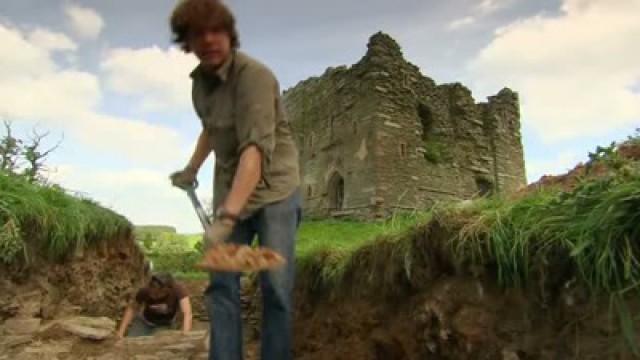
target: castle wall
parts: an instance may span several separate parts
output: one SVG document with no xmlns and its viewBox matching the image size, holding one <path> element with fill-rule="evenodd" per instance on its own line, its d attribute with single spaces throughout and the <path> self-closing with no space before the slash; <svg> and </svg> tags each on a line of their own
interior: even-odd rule
<svg viewBox="0 0 640 360">
<path fill-rule="evenodd" d="M 397 211 L 422 209 L 432 205 L 435 201 L 449 199 L 458 196 L 458 187 L 454 181 L 456 169 L 452 165 L 445 153 L 453 155 L 455 150 L 451 147 L 453 135 L 448 116 L 447 102 L 439 95 L 434 81 L 421 75 L 419 69 L 403 59 L 399 46 L 390 37 L 380 36 L 369 44 L 369 50 L 358 66 L 365 68 L 371 79 L 371 92 L 381 99 L 372 111 L 375 130 L 375 154 L 374 171 L 377 175 L 376 191 L 379 208 L 375 216 L 387 216 Z M 433 141 L 438 141 L 438 152 L 442 152 L 442 158 L 427 160 L 427 152 L 432 151 L 427 144 Z"/>
<path fill-rule="evenodd" d="M 375 107 L 376 99 L 369 95 L 369 90 L 364 79 L 354 70 L 342 67 L 328 70 L 322 77 L 309 79 L 301 83 L 292 92 L 285 92 L 284 99 L 300 151 L 302 188 L 304 195 L 304 209 L 307 216 L 322 217 L 330 215 L 345 215 L 365 217 L 369 214 L 375 194 L 376 175 L 372 173 L 374 147 L 371 108 Z M 330 183 L 338 176 L 342 177 L 344 186 L 344 196 L 340 210 L 333 208 L 331 202 L 335 184 Z"/>
<path fill-rule="evenodd" d="M 422 75 L 417 67 L 404 59 L 397 43 L 387 35 L 379 33 L 371 37 L 366 55 L 350 68 L 342 67 L 328 70 L 323 76 L 304 81 L 285 93 L 285 101 L 300 148 L 306 212 L 314 216 L 343 214 L 362 217 L 386 217 L 399 210 L 425 209 L 438 201 L 469 198 L 494 193 L 510 192 L 525 184 L 523 155 L 520 134 L 518 95 L 506 88 L 486 103 L 476 104 L 470 91 L 460 83 L 437 85 L 433 80 Z M 344 199 L 342 211 L 332 211 L 332 176 L 338 172 L 344 179 Z"/>
<path fill-rule="evenodd" d="M 505 88 L 498 93 L 497 95 L 490 97 L 484 113 L 484 120 L 487 125 L 491 145 L 494 150 L 495 166 L 493 170 L 499 193 L 508 193 L 516 191 L 526 185 L 526 175 L 524 157 L 520 128 L 520 119 L 518 95 L 512 91 Z"/>
</svg>

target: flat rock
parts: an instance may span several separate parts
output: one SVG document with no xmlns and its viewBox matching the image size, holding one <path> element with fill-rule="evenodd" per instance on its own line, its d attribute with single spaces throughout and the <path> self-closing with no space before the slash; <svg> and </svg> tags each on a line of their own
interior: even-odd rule
<svg viewBox="0 0 640 360">
<path fill-rule="evenodd" d="M 109 337 L 113 332 L 115 330 L 116 324 L 113 320 L 103 317 L 99 318 L 81 317 L 77 317 L 69 319 L 58 321 L 58 323 L 64 330 L 75 335 L 86 339 L 97 340 L 103 340 Z"/>
<path fill-rule="evenodd" d="M 70 333 L 78 336 L 82 338 L 94 340 L 103 340 L 107 338 L 111 335 L 113 331 L 108 330 L 89 327 L 71 323 L 63 323 L 62 328 L 66 331 Z"/>
<path fill-rule="evenodd" d="M 177 343 L 179 344 L 174 344 L 166 346 L 163 348 L 164 350 L 181 351 L 185 351 L 185 352 L 193 350 L 196 348 L 196 345 L 191 343 Z"/>
<path fill-rule="evenodd" d="M 64 353 L 69 353 L 73 345 L 73 341 L 60 341 L 56 342 L 44 343 L 35 344 L 24 349 L 23 353 L 32 354 L 37 354 L 56 355 Z"/>
<path fill-rule="evenodd" d="M 32 335 L 15 335 L 11 336 L 4 336 L 0 341 L 0 348 L 4 349 L 16 347 L 27 344 L 31 342 L 33 338 Z"/>
<path fill-rule="evenodd" d="M 109 353 L 111 354 L 106 354 L 99 357 L 90 357 L 86 359 L 88 360 L 121 360 L 123 356 L 116 354 Z"/>
<path fill-rule="evenodd" d="M 27 335 L 32 334 L 38 331 L 40 327 L 41 323 L 41 319 L 33 318 L 13 318 L 6 320 L 0 329 L 9 334 L 10 335 Z"/>
</svg>

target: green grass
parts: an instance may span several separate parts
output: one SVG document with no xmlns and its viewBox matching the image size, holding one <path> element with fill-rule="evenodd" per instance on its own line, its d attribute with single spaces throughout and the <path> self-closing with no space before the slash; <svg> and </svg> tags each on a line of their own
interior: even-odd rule
<svg viewBox="0 0 640 360">
<path fill-rule="evenodd" d="M 358 285 L 376 284 L 391 289 L 398 278 L 408 283 L 419 283 L 416 277 L 437 260 L 457 269 L 488 269 L 502 287 L 527 286 L 533 279 L 545 281 L 549 274 L 560 277 L 560 270 L 567 272 L 566 276 L 574 276 L 594 293 L 609 294 L 625 294 L 640 288 L 640 177 L 638 169 L 630 172 L 626 169 L 598 179 L 585 179 L 572 193 L 564 193 L 557 190 L 540 191 L 517 199 L 508 200 L 497 198 L 481 199 L 465 205 L 440 205 L 431 210 L 407 216 L 397 216 L 386 222 L 364 222 L 336 220 L 304 221 L 298 232 L 297 251 L 297 262 L 303 277 L 308 277 L 311 285 L 327 289 L 339 288 L 340 283 L 351 282 L 363 272 L 366 281 L 359 281 Z M 194 243 L 200 240 L 200 234 L 188 236 Z"/>
<path fill-rule="evenodd" d="M 384 226 L 376 227 L 364 224 L 326 223 L 311 223 L 301 230 L 298 257 L 302 263 L 314 262 L 313 267 L 322 270 L 324 274 L 335 274 L 334 278 L 324 276 L 325 280 L 339 283 L 345 267 L 355 266 L 354 259 L 367 262 L 364 252 L 370 257 L 383 256 L 375 252 L 407 251 L 414 253 L 440 251 L 456 266 L 495 266 L 498 283 L 504 286 L 525 286 L 534 271 L 551 271 L 551 265 L 567 265 L 592 291 L 608 294 L 640 288 L 640 178 L 626 179 L 606 178 L 586 182 L 572 193 L 539 192 L 518 200 L 509 201 L 498 199 L 479 200 L 465 207 L 455 206 L 442 206 L 434 209 L 431 216 L 424 216 L 422 220 L 431 218 L 430 222 L 421 226 L 411 219 L 391 231 L 384 231 Z M 431 240 L 427 234 L 416 239 L 416 233 L 428 233 L 428 229 L 437 226 L 445 233 Z"/>
<path fill-rule="evenodd" d="M 333 258 L 345 258 L 354 251 L 373 241 L 379 236 L 397 234 L 413 226 L 419 221 L 423 221 L 429 217 L 428 213 L 415 213 L 417 214 L 397 216 L 390 220 L 382 222 L 368 222 L 341 220 L 326 220 L 306 221 L 301 224 L 296 245 L 297 261 L 303 264 L 313 260 L 318 253 L 331 252 Z M 169 271 L 177 273 L 189 273 L 195 262 L 199 260 L 199 256 L 194 249 L 195 245 L 202 240 L 202 234 L 177 234 L 164 232 L 160 229 L 152 234 L 161 241 L 168 241 L 180 243 L 172 248 L 165 246 L 156 245 L 155 249 L 147 251 L 147 255 L 153 260 L 155 268 L 159 271 Z"/>
<path fill-rule="evenodd" d="M 421 223 L 427 222 L 431 215 L 430 212 L 421 212 L 410 215 L 399 215 L 383 222 L 371 222 L 336 220 L 320 220 L 303 222 L 298 232 L 298 238 L 296 246 L 296 261 L 302 273 L 307 273 L 316 268 L 323 280 L 336 279 L 343 275 L 347 265 L 354 253 L 379 242 L 398 238 L 399 235 Z"/>
<path fill-rule="evenodd" d="M 202 236 L 203 236 L 202 232 L 197 234 L 181 234 L 185 242 L 190 248 L 194 248 L 198 243 L 202 241 Z"/>
<path fill-rule="evenodd" d="M 498 279 L 501 284 L 508 286 L 525 284 L 533 270 L 538 270 L 546 264 L 567 265 L 576 271 L 577 275 L 592 291 L 609 294 L 636 288 L 640 285 L 640 178 L 628 179 L 607 178 L 587 181 L 571 193 L 539 193 L 515 202 L 499 202 L 492 206 L 477 208 L 452 241 L 457 259 L 461 260 L 470 259 L 479 264 L 496 263 L 498 270 Z"/>
<path fill-rule="evenodd" d="M 20 177 L 0 174 L 0 261 L 8 264 L 20 260 L 29 261 L 29 248 L 53 259 L 58 259 L 90 244 L 128 234 L 132 228 L 127 219 L 105 208 L 90 200 L 69 195 L 58 186 L 43 186 L 26 181 Z"/>
<path fill-rule="evenodd" d="M 612 177 L 587 181 L 570 194 L 557 191 L 538 192 L 517 200 L 494 198 L 477 200 L 463 207 L 457 205 L 439 206 L 428 212 L 417 213 L 410 216 L 397 216 L 386 222 L 365 222 L 338 220 L 304 221 L 298 231 L 297 262 L 303 274 L 319 277 L 312 282 L 326 288 L 334 287 L 359 268 L 379 267 L 368 272 L 368 283 L 373 283 L 375 276 L 391 279 L 395 277 L 385 272 L 400 271 L 411 281 L 411 274 L 426 264 L 415 259 L 437 250 L 455 267 L 482 267 L 495 269 L 496 280 L 503 286 L 526 286 L 532 277 L 543 277 L 555 267 L 568 269 L 593 291 L 608 294 L 631 291 L 640 287 L 640 183 L 639 177 L 627 178 Z M 444 229 L 444 237 L 432 238 L 424 234 L 435 225 Z M 191 246 L 202 238 L 200 234 L 180 236 L 189 239 Z M 181 263 L 177 271 L 187 271 L 188 267 Z"/>
<path fill-rule="evenodd" d="M 194 271 L 186 272 L 181 272 L 177 271 L 179 272 L 173 272 L 172 274 L 176 279 L 181 280 L 208 280 L 209 278 L 209 273 L 205 272 L 198 272 Z"/>
<path fill-rule="evenodd" d="M 175 228 L 171 226 L 161 225 L 136 225 L 135 228 L 135 232 L 138 233 L 152 233 L 165 232 L 176 233 L 176 229 Z"/>
<path fill-rule="evenodd" d="M 602 178 L 586 180 L 570 193 L 550 190 L 533 193 L 523 198 L 508 200 L 496 198 L 478 200 L 464 206 L 452 204 L 433 208 L 429 222 L 402 225 L 408 230 L 378 235 L 374 241 L 375 231 L 367 234 L 367 239 L 356 236 L 358 225 L 335 227 L 336 231 L 324 231 L 322 223 L 301 246 L 300 259 L 301 282 L 312 292 L 325 296 L 346 290 L 350 293 L 385 296 L 424 288 L 436 277 L 449 272 L 474 274 L 476 270 L 485 276 L 493 277 L 504 287 L 540 288 L 535 291 L 553 292 L 573 278 L 595 296 L 608 297 L 618 317 L 623 334 L 636 353 L 635 337 L 626 299 L 640 293 L 640 174 L 625 173 Z"/>
</svg>

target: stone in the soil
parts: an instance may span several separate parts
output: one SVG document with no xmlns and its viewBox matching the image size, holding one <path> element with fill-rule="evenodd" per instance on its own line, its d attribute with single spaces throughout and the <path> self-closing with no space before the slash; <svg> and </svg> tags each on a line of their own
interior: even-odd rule
<svg viewBox="0 0 640 360">
<path fill-rule="evenodd" d="M 64 330 L 80 337 L 93 340 L 103 340 L 109 337 L 115 329 L 116 323 L 112 320 L 104 317 L 100 318 L 77 317 L 58 322 Z"/>
<path fill-rule="evenodd" d="M 0 333 L 4 332 L 10 335 L 27 335 L 32 334 L 38 331 L 40 327 L 41 323 L 41 319 L 33 318 L 13 318 L 6 320 L 2 327 L 0 327 Z"/>
<path fill-rule="evenodd" d="M 10 336 L 3 336 L 0 340 L 0 349 L 7 349 L 16 347 L 27 344 L 32 341 L 33 337 L 32 335 L 14 335 Z"/>
<path fill-rule="evenodd" d="M 25 348 L 12 359 L 18 360 L 53 360 L 58 359 L 59 354 L 65 354 L 70 353 L 73 342 L 71 341 L 58 341 L 60 342 L 45 343 L 35 342 Z"/>
<path fill-rule="evenodd" d="M 159 353 L 155 353 L 152 355 L 135 355 L 134 360 L 171 360 L 176 359 L 176 354 L 171 352 L 157 352 Z"/>
<path fill-rule="evenodd" d="M 123 358 L 119 355 L 110 353 L 97 357 L 89 357 L 85 360 L 120 360 Z"/>
<path fill-rule="evenodd" d="M 177 351 L 183 351 L 185 352 L 193 350 L 196 348 L 196 345 L 191 343 L 178 343 L 176 344 L 168 345 L 163 348 L 164 350 Z"/>
<path fill-rule="evenodd" d="M 487 338 L 491 336 L 491 331 L 494 321 L 489 312 L 481 308 L 472 306 L 464 307 L 456 313 L 452 321 L 454 330 L 464 336 L 471 341 L 474 342 L 487 340 Z"/>
<path fill-rule="evenodd" d="M 513 351 L 512 350 L 504 349 L 502 352 L 502 360 L 520 360 L 519 356 Z"/>
</svg>

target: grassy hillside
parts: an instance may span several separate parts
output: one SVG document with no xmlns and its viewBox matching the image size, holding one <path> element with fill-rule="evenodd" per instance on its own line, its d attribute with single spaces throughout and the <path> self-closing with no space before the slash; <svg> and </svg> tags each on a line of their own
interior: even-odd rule
<svg viewBox="0 0 640 360">
<path fill-rule="evenodd" d="M 583 288 L 594 298 L 609 298 L 611 309 L 616 312 L 627 342 L 637 351 L 633 330 L 635 319 L 626 300 L 640 293 L 640 160 L 640 144 L 636 140 L 635 148 L 627 147 L 625 152 L 634 159 L 625 158 L 613 148 L 601 149 L 591 156 L 592 161 L 570 176 L 562 176 L 553 181 L 545 180 L 555 186 L 532 186 L 528 191 L 509 198 L 480 199 L 469 203 L 438 205 L 405 232 L 356 240 L 353 246 L 341 244 L 318 246 L 324 242 L 319 235 L 302 246 L 298 261 L 300 283 L 306 290 L 322 296 L 338 293 L 378 296 L 405 294 L 424 289 L 436 278 L 445 274 L 464 274 L 494 279 L 503 287 L 518 287 L 531 289 L 545 301 L 545 297 L 557 292 L 568 283 Z"/>
<path fill-rule="evenodd" d="M 362 270 L 370 281 L 360 282 L 361 286 L 377 281 L 376 276 L 395 280 L 398 271 L 410 279 L 413 269 L 426 265 L 417 258 L 437 252 L 455 267 L 495 269 L 495 277 L 503 286 L 525 286 L 533 274 L 552 271 L 553 266 L 574 269 L 582 282 L 595 291 L 612 293 L 628 290 L 640 285 L 640 178 L 636 175 L 613 175 L 583 182 L 569 193 L 554 189 L 536 191 L 516 199 L 481 199 L 465 205 L 440 205 L 430 211 L 407 216 L 399 216 L 385 222 L 373 223 L 333 220 L 303 222 L 298 233 L 297 262 L 302 273 L 313 278 L 313 283 L 324 288 L 338 287 L 346 275 Z M 192 264 L 198 257 L 186 257 L 180 254 L 191 252 L 200 235 L 174 235 L 163 241 L 177 245 L 156 246 L 151 255 L 162 270 L 189 272 Z M 172 252 L 177 261 L 162 261 Z M 440 233 L 433 236 L 436 227 Z"/>
<path fill-rule="evenodd" d="M 543 282 L 548 274 L 555 274 L 564 269 L 592 291 L 609 294 L 624 294 L 640 287 L 640 171 L 637 151 L 640 147 L 640 136 L 631 137 L 620 149 L 613 145 L 590 154 L 591 162 L 564 176 L 544 179 L 543 186 L 532 185 L 528 192 L 509 198 L 480 199 L 466 204 L 442 204 L 425 212 L 395 218 L 382 223 L 329 220 L 303 222 L 298 234 L 297 259 L 301 273 L 313 284 L 322 288 L 339 288 L 342 282 L 353 282 L 352 274 L 362 274 L 366 280 L 357 283 L 364 286 L 389 279 L 389 288 L 400 278 L 409 283 L 415 281 L 414 276 L 430 265 L 426 261 L 440 261 L 458 269 L 487 269 L 502 286 L 526 286 L 534 277 Z M 199 241 L 200 235 L 191 235 L 191 243 Z M 182 271 L 188 271 L 189 264 L 184 264 Z"/>
<path fill-rule="evenodd" d="M 429 218 L 430 213 L 426 212 L 411 215 L 397 216 L 387 221 L 381 222 L 366 222 L 338 220 L 328 220 L 306 221 L 302 223 L 298 232 L 297 249 L 297 257 L 303 261 L 309 258 L 313 258 L 315 254 L 325 251 L 331 251 L 337 259 L 342 254 L 348 254 L 379 236 L 397 234 L 410 228 L 419 222 Z M 171 271 L 189 277 L 197 277 L 196 274 L 187 274 L 194 271 L 193 266 L 200 258 L 195 249 L 202 238 L 202 234 L 178 234 L 166 227 L 140 228 L 136 226 L 136 235 L 147 254 L 153 261 L 156 270 Z"/>
<path fill-rule="evenodd" d="M 53 259 L 58 259 L 70 253 L 76 248 L 127 234 L 132 228 L 127 219 L 105 208 L 90 200 L 70 195 L 58 186 L 44 186 L 28 181 L 21 177 L 0 173 L 0 261 L 7 264 L 22 260 L 29 260 L 31 253 L 27 250 L 32 249 Z"/>
<path fill-rule="evenodd" d="M 177 233 L 176 229 L 172 226 L 160 225 L 135 225 L 135 234 L 138 236 L 142 236 L 146 234 L 167 233 Z"/>
</svg>

